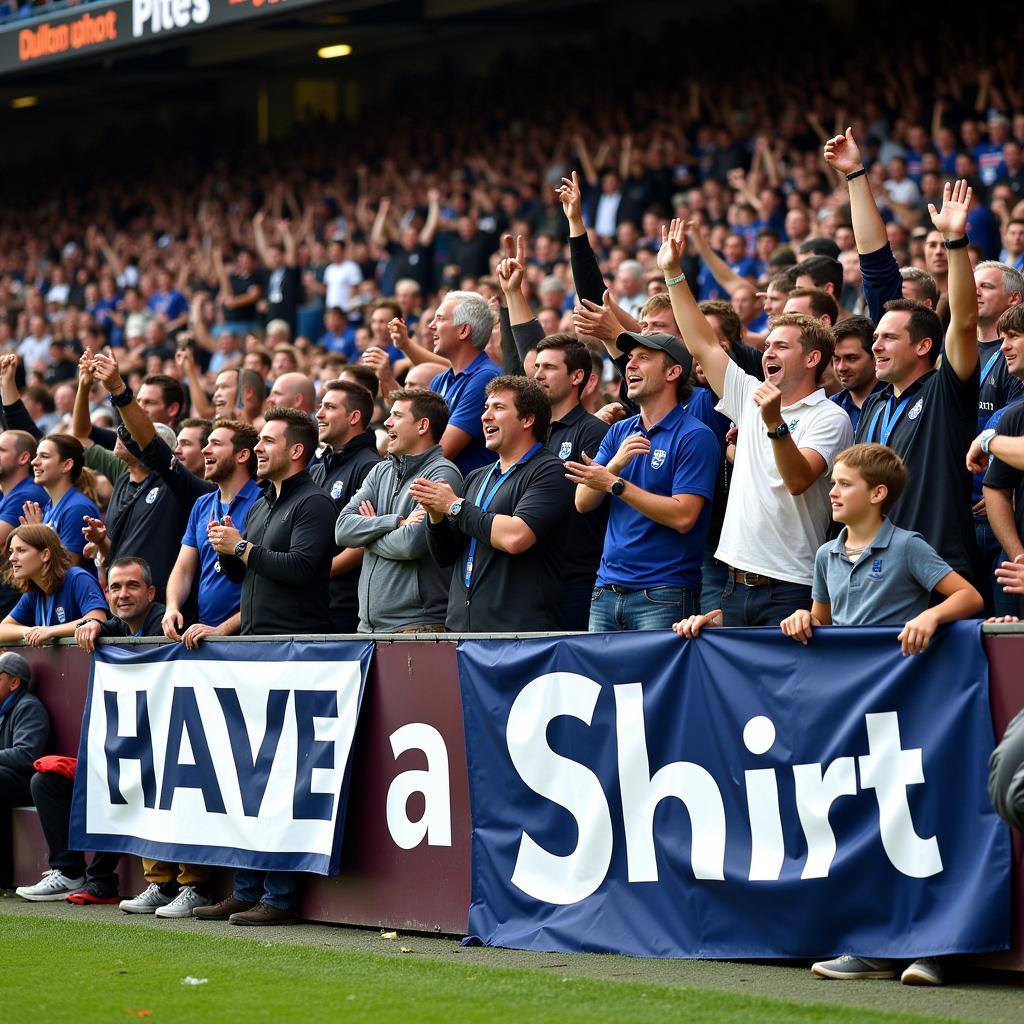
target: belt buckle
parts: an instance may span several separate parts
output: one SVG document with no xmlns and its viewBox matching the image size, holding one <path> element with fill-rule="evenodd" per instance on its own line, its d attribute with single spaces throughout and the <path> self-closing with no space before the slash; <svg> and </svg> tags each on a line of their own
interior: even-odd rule
<svg viewBox="0 0 1024 1024">
<path fill-rule="evenodd" d="M 760 579 L 759 574 L 751 574 L 745 571 L 743 573 L 743 585 L 749 588 L 754 588 L 759 585 L 759 581 Z M 754 582 L 751 582 L 751 576 L 754 576 Z"/>
</svg>

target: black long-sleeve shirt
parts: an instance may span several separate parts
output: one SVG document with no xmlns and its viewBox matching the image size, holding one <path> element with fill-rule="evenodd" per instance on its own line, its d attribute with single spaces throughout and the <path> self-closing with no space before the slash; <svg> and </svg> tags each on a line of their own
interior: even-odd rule
<svg viewBox="0 0 1024 1024">
<path fill-rule="evenodd" d="M 247 563 L 230 555 L 220 555 L 221 567 L 229 579 L 242 584 L 240 635 L 327 633 L 331 628 L 328 585 L 334 541 L 335 508 L 332 499 L 303 471 L 284 480 L 277 495 L 271 486 L 262 499 L 251 507 L 243 537 L 254 546 L 249 550 Z"/>
</svg>

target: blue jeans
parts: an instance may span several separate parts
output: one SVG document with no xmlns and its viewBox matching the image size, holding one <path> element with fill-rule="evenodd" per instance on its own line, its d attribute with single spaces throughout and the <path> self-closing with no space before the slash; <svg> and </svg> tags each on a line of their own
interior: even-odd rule
<svg viewBox="0 0 1024 1024">
<path fill-rule="evenodd" d="M 702 567 L 702 588 L 700 596 L 700 613 L 705 614 L 721 607 L 722 596 L 727 582 L 727 566 L 713 557 L 715 547 L 705 550 L 705 557 Z"/>
<path fill-rule="evenodd" d="M 694 591 L 678 587 L 655 587 L 642 590 L 629 591 L 609 585 L 599 585 L 594 589 L 591 601 L 589 632 L 605 632 L 631 630 L 653 630 L 671 628 L 672 624 L 695 613 L 698 605 L 697 595 Z"/>
<path fill-rule="evenodd" d="M 722 595 L 723 624 L 728 627 L 768 627 L 777 626 L 794 611 L 801 608 L 809 610 L 812 604 L 811 587 L 784 581 L 776 580 L 756 586 L 747 586 L 727 578 L 725 589 Z"/>
<path fill-rule="evenodd" d="M 985 602 L 984 615 L 1020 615 L 1022 610 L 1019 595 L 1007 594 L 994 578 L 994 571 L 1007 557 L 990 526 L 986 516 L 977 516 L 974 520 L 976 538 L 981 555 L 981 569 L 979 573 L 979 589 Z"/>
<path fill-rule="evenodd" d="M 234 897 L 248 903 L 264 903 L 275 908 L 290 910 L 295 908 L 300 877 L 297 873 L 275 871 L 265 872 L 239 869 L 234 873 Z"/>
</svg>

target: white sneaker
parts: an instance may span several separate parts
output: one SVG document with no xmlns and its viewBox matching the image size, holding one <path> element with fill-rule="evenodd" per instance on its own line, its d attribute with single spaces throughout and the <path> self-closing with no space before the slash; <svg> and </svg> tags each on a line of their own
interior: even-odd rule
<svg viewBox="0 0 1024 1024">
<path fill-rule="evenodd" d="M 119 905 L 119 909 L 126 913 L 141 914 L 152 914 L 158 909 L 171 903 L 174 897 L 164 894 L 158 884 L 152 882 L 144 892 L 131 899 L 122 900 Z"/>
<path fill-rule="evenodd" d="M 159 907 L 155 911 L 155 916 L 163 918 L 179 918 L 190 917 L 194 907 L 203 907 L 211 905 L 212 901 L 209 897 L 203 895 L 190 885 L 186 885 L 181 887 L 177 895 L 171 902 Z"/>
<path fill-rule="evenodd" d="M 57 869 L 52 869 L 45 872 L 39 882 L 33 885 L 20 887 L 15 890 L 17 895 L 29 901 L 39 902 L 63 900 L 68 894 L 81 888 L 84 883 L 84 878 L 70 879 Z"/>
<path fill-rule="evenodd" d="M 935 958 L 921 958 L 912 962 L 904 971 L 901 976 L 902 983 L 906 985 L 941 986 L 944 982 L 944 972 L 941 962 Z"/>
</svg>

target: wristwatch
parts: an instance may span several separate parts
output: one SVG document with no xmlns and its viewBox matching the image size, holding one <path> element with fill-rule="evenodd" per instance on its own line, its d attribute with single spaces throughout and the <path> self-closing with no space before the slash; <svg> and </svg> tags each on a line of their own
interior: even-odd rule
<svg viewBox="0 0 1024 1024">
<path fill-rule="evenodd" d="M 463 503 L 463 498 L 457 498 L 451 505 L 449 509 L 445 514 L 448 519 L 453 521 L 457 519 L 462 509 Z"/>
<path fill-rule="evenodd" d="M 989 446 L 992 439 L 997 434 L 997 430 L 993 428 L 988 428 L 981 432 L 979 439 L 982 450 L 986 455 L 991 454 Z"/>
<path fill-rule="evenodd" d="M 123 407 L 128 405 L 134 397 L 132 389 L 126 386 L 124 391 L 117 395 L 109 394 L 110 403 L 115 407 Z"/>
<path fill-rule="evenodd" d="M 235 546 L 233 550 L 233 555 L 237 558 L 242 559 L 249 542 L 243 539 L 242 538 Z"/>
<path fill-rule="evenodd" d="M 610 493 L 614 496 L 618 497 L 622 495 L 626 485 L 626 481 L 621 478 L 617 478 L 610 487 Z"/>
<path fill-rule="evenodd" d="M 785 422 L 782 422 L 776 429 L 767 431 L 767 437 L 773 440 L 780 440 L 790 436 L 790 430 L 788 426 Z"/>
</svg>

